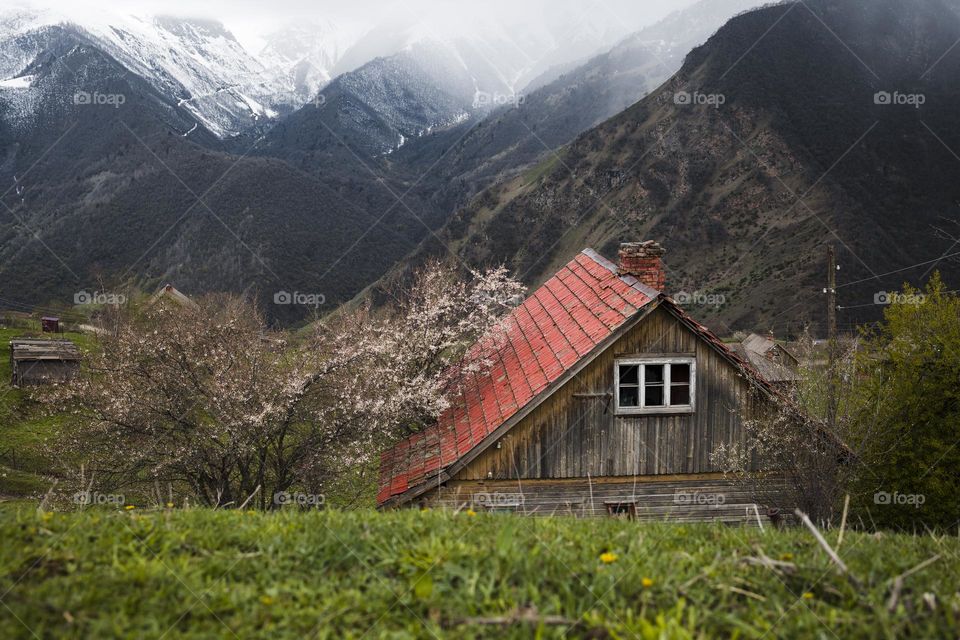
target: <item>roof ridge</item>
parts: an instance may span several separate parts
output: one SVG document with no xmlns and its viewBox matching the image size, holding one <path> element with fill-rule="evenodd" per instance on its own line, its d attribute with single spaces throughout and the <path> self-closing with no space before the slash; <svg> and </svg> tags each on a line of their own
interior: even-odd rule
<svg viewBox="0 0 960 640">
<path fill-rule="evenodd" d="M 588 247 L 583 249 L 580 253 L 586 255 L 599 264 L 610 271 L 615 274 L 617 273 L 617 265 L 592 248 Z"/>
</svg>

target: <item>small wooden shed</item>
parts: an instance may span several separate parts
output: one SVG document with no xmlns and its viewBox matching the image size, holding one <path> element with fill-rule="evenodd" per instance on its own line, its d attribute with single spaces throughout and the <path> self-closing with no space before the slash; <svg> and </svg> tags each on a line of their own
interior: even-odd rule
<svg viewBox="0 0 960 640">
<path fill-rule="evenodd" d="M 56 340 L 17 338 L 10 341 L 10 351 L 12 374 L 12 385 L 16 387 L 64 382 L 72 378 L 79 371 L 81 356 L 78 346 L 68 340 Z"/>
<path fill-rule="evenodd" d="M 43 333 L 60 333 L 60 318 L 53 316 L 45 316 L 41 318 L 41 325 Z"/>
</svg>

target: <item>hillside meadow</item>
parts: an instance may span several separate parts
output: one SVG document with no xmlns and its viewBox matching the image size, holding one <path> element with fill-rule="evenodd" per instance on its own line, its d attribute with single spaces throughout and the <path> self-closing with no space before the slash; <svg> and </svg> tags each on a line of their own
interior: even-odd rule
<svg viewBox="0 0 960 640">
<path fill-rule="evenodd" d="M 62 413 L 51 413 L 31 398 L 29 390 L 16 388 L 10 386 L 12 371 L 10 357 L 10 340 L 21 337 L 51 337 L 40 333 L 39 322 L 31 321 L 27 327 L 0 326 L 0 499 L 35 497 L 47 491 L 55 480 L 52 456 L 49 445 L 67 416 Z M 55 336 L 71 340 L 84 349 L 89 348 L 91 341 L 89 336 L 77 333 L 66 333 Z"/>
<path fill-rule="evenodd" d="M 39 512 L 32 503 L 9 503 L 0 510 L 0 594 L 0 638 L 234 638 L 561 638 L 742 638 L 813 637 L 832 638 L 955 637 L 960 615 L 960 540 L 955 536 L 846 532 L 841 544 L 837 529 L 824 534 L 851 571 L 844 577 L 807 529 L 766 530 L 750 527 L 519 517 L 471 512 L 284 511 L 272 513 L 231 510 L 118 508 L 66 513 Z"/>
</svg>

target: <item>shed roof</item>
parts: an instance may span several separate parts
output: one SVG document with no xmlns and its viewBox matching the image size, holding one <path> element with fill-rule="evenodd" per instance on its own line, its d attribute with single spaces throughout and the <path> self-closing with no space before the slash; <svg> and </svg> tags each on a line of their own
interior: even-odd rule
<svg viewBox="0 0 960 640">
<path fill-rule="evenodd" d="M 767 356 L 752 350 L 744 344 L 730 344 L 730 348 L 741 357 L 749 361 L 754 368 L 758 371 L 763 378 L 771 382 L 793 382 L 798 381 L 802 378 L 799 373 L 788 367 Z"/>
<path fill-rule="evenodd" d="M 628 275 L 620 275 L 615 265 L 591 249 L 585 249 L 512 311 L 507 320 L 506 338 L 493 356 L 490 370 L 462 382 L 461 398 L 439 418 L 438 423 L 396 444 L 382 455 L 378 504 L 411 499 L 467 462 L 497 438 L 608 347 L 642 315 L 637 312 L 662 305 L 738 367 L 769 390 L 769 385 L 741 358 L 665 296 Z"/>
<path fill-rule="evenodd" d="M 772 335 L 761 335 L 756 333 L 752 333 L 743 340 L 743 346 L 747 349 L 756 353 L 765 354 L 776 346 L 776 342 Z"/>
<path fill-rule="evenodd" d="M 11 356 L 14 361 L 54 360 L 71 361 L 81 360 L 81 355 L 79 349 L 71 340 L 50 340 L 17 338 L 10 341 Z"/>
</svg>

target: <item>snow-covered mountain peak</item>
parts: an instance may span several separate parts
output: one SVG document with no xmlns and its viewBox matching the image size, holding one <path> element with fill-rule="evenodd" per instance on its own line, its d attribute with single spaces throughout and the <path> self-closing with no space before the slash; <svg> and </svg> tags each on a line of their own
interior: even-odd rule
<svg viewBox="0 0 960 640">
<path fill-rule="evenodd" d="M 204 19 L 122 14 L 102 9 L 68 7 L 61 10 L 11 10 L 0 15 L 0 49 L 4 54 L 0 69 L 0 81 L 13 78 L 34 60 L 29 57 L 41 53 L 22 46 L 23 36 L 55 27 L 65 27 L 115 59 L 131 72 L 143 78 L 192 114 L 196 121 L 217 135 L 223 137 L 234 135 L 278 114 L 280 110 L 297 108 L 303 101 L 297 100 L 291 79 L 281 74 L 271 74 L 261 62 L 244 48 L 223 24 Z"/>
<path fill-rule="evenodd" d="M 499 0 L 479 4 L 424 0 L 384 4 L 380 12 L 368 13 L 344 6 L 320 19 L 302 17 L 276 29 L 273 21 L 267 35 L 238 18 L 242 41 L 224 24 L 206 18 L 127 14 L 123 9 L 108 9 L 85 0 L 57 4 L 55 9 L 36 9 L 23 3 L 53 0 L 6 0 L 0 12 L 0 90 L 21 86 L 23 81 L 14 82 L 42 51 L 24 42 L 23 34 L 64 26 L 145 80 L 214 134 L 224 138 L 244 132 L 309 103 L 335 78 L 379 59 L 399 56 L 414 61 L 424 76 L 454 98 L 458 106 L 465 104 L 471 112 L 514 102 L 536 77 L 542 83 L 558 70 L 605 50 L 637 27 L 644 12 L 625 0 L 608 0 L 616 12 L 576 0 L 529 1 Z"/>
</svg>

